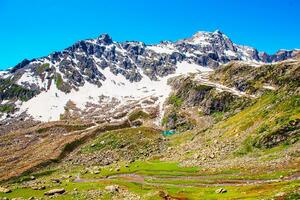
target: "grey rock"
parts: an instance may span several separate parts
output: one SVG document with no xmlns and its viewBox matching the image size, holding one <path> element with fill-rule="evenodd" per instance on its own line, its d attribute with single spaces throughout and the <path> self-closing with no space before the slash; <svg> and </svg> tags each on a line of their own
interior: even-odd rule
<svg viewBox="0 0 300 200">
<path fill-rule="evenodd" d="M 49 196 L 57 194 L 61 194 L 65 193 L 65 189 L 63 188 L 59 189 L 53 189 L 48 191 L 44 193 L 45 195 Z"/>
</svg>

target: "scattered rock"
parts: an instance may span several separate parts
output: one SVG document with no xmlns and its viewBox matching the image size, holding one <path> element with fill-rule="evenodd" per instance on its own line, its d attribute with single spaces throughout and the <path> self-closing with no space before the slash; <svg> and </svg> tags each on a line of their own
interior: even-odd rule
<svg viewBox="0 0 300 200">
<path fill-rule="evenodd" d="M 49 196 L 57 194 L 61 194 L 65 193 L 65 189 L 63 188 L 59 189 L 53 189 L 49 191 L 44 193 L 45 195 Z"/>
<path fill-rule="evenodd" d="M 62 175 L 62 178 L 65 179 L 72 178 L 72 176 L 70 175 Z"/>
<path fill-rule="evenodd" d="M 61 183 L 60 179 L 52 179 L 52 182 L 55 183 Z"/>
<path fill-rule="evenodd" d="M 279 178 L 282 179 L 285 177 L 282 175 L 281 174 Z"/>
<path fill-rule="evenodd" d="M 106 190 L 110 192 L 118 192 L 119 190 L 119 186 L 117 185 L 109 185 L 111 186 L 106 186 L 105 189 Z"/>
<path fill-rule="evenodd" d="M 2 187 L 0 187 L 0 192 L 4 193 L 8 193 L 12 192 L 10 189 Z"/>
<path fill-rule="evenodd" d="M 101 172 L 99 170 L 95 170 L 94 172 L 93 170 L 93 174 L 99 174 Z"/>
<path fill-rule="evenodd" d="M 222 193 L 226 193 L 227 191 L 227 190 L 223 188 L 220 188 L 216 190 L 215 193 L 219 193 L 218 194 Z"/>
<path fill-rule="evenodd" d="M 43 190 L 47 188 L 44 186 L 35 186 L 37 187 L 32 187 L 33 190 Z"/>
</svg>

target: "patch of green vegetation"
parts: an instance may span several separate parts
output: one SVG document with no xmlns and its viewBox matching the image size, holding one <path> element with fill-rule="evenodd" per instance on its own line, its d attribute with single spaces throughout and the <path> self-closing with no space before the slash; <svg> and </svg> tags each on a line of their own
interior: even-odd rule
<svg viewBox="0 0 300 200">
<path fill-rule="evenodd" d="M 254 141 L 252 137 L 250 136 L 246 139 L 245 139 L 242 145 L 235 153 L 237 155 L 245 155 L 253 151 L 254 147 Z"/>
<path fill-rule="evenodd" d="M 9 113 L 13 111 L 14 110 L 14 106 L 9 104 L 4 104 L 6 105 L 0 105 L 0 112 L 7 113 Z"/>
<path fill-rule="evenodd" d="M 179 134 L 175 134 L 169 137 L 168 140 L 169 138 L 168 144 L 171 146 L 176 146 L 186 142 L 192 140 L 192 139 L 194 135 L 192 131 L 187 131 Z"/>
<path fill-rule="evenodd" d="M 131 121 L 133 121 L 139 119 L 147 119 L 151 116 L 149 114 L 144 111 L 140 109 L 136 110 L 135 110 L 128 115 L 128 119 Z"/>
<path fill-rule="evenodd" d="M 46 64 L 43 64 L 37 67 L 36 69 L 37 73 L 41 74 L 42 73 L 48 69 L 49 69 L 50 64 L 48 63 L 44 63 Z"/>
<path fill-rule="evenodd" d="M 269 126 L 266 124 L 261 125 L 258 129 L 258 133 L 262 133 L 268 130 L 269 130 Z"/>
<path fill-rule="evenodd" d="M 61 75 L 57 73 L 55 77 L 56 88 L 57 87 L 59 89 L 61 89 L 63 85 L 63 80 Z"/>
<path fill-rule="evenodd" d="M 300 198 L 300 192 L 294 192 L 292 193 L 291 193 L 284 197 L 284 200 L 299 200 Z"/>
<path fill-rule="evenodd" d="M 298 102 L 299 96 L 297 95 L 290 95 L 283 91 L 278 92 L 267 92 L 261 97 L 255 100 L 253 104 L 231 117 L 219 122 L 216 127 L 225 131 L 223 137 L 228 137 L 235 134 L 248 135 L 240 148 L 235 153 L 235 155 L 244 155 L 253 151 L 257 148 L 266 147 L 270 148 L 283 143 L 289 145 L 297 140 L 297 135 L 293 136 L 288 134 L 296 129 L 297 120 L 300 120 L 300 107 Z M 273 138 L 280 136 L 280 142 L 274 142 Z"/>
<path fill-rule="evenodd" d="M 217 122 L 222 120 L 224 118 L 224 114 L 226 113 L 223 112 L 218 111 L 214 112 L 211 114 L 215 120 L 216 122 L 217 120 Z"/>
<path fill-rule="evenodd" d="M 118 166 L 120 166 L 117 171 L 114 167 L 115 166 L 102 167 L 100 173 L 96 175 L 92 174 L 86 174 L 82 176 L 85 177 L 89 177 L 89 178 L 97 176 L 100 177 L 110 176 L 118 174 L 129 174 L 133 173 L 137 174 L 161 177 L 172 175 L 173 176 L 184 176 L 188 175 L 192 176 L 197 174 L 200 168 L 198 167 L 182 167 L 176 162 L 168 162 L 157 160 L 138 160 L 130 164 L 123 163 L 123 164 L 119 162 Z"/>
<path fill-rule="evenodd" d="M 122 151 L 122 148 L 127 147 L 130 151 L 138 153 L 144 149 L 150 148 L 151 146 L 156 144 L 157 140 L 161 135 L 161 131 L 156 129 L 144 127 L 139 127 L 137 128 L 127 128 L 119 130 L 115 130 L 106 132 L 97 137 L 92 143 L 88 145 L 83 147 L 80 152 L 83 153 L 89 153 L 102 150 L 111 150 L 113 149 Z"/>
<path fill-rule="evenodd" d="M 183 100 L 179 97 L 175 95 L 171 95 L 169 98 L 169 103 L 173 105 L 175 107 L 179 107 L 183 104 Z"/>
<path fill-rule="evenodd" d="M 197 85 L 193 87 L 195 88 L 194 89 L 197 91 L 204 91 L 202 90 L 207 91 L 213 89 L 213 87 L 212 86 L 204 85 Z"/>
<path fill-rule="evenodd" d="M 79 130 L 83 130 L 88 128 L 93 125 L 91 124 L 77 124 L 73 125 L 61 124 L 63 125 L 57 124 L 59 125 L 55 125 L 50 127 L 43 127 L 36 130 L 36 132 L 41 133 L 43 133 L 51 130 L 52 129 L 58 128 L 62 128 L 66 130 L 68 132 L 76 131 Z"/>
</svg>

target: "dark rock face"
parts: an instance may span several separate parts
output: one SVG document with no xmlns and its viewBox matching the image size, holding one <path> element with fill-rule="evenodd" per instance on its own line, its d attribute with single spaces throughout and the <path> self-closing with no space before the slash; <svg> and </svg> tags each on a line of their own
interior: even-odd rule
<svg viewBox="0 0 300 200">
<path fill-rule="evenodd" d="M 109 45 L 113 43 L 112 38 L 107 34 L 102 34 L 97 38 L 97 42 L 100 44 Z"/>
<path fill-rule="evenodd" d="M 25 59 L 22 61 L 10 70 L 11 73 L 14 73 L 18 70 L 24 67 L 30 63 L 30 61 L 26 59 Z"/>
<path fill-rule="evenodd" d="M 31 98 L 37 94 L 38 92 L 38 91 L 27 89 L 23 87 L 13 83 L 13 82 L 7 79 L 0 79 L 0 100 L 6 100 L 11 99 L 15 100 L 19 99 L 20 100 L 25 101 Z"/>
</svg>

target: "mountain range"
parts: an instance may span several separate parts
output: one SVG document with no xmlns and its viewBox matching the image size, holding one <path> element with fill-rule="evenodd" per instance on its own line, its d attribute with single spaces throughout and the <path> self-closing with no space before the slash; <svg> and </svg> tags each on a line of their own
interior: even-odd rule
<svg viewBox="0 0 300 200">
<path fill-rule="evenodd" d="M 3 105 L 10 110 L 9 114 L 3 115 L 2 120 L 10 117 L 15 118 L 19 116 L 31 118 L 40 121 L 48 121 L 59 120 L 62 114 L 64 114 L 67 103 L 73 102 L 77 108 L 83 112 L 88 108 L 87 103 L 94 104 L 105 101 L 106 103 L 114 98 L 121 104 L 130 101 L 152 97 L 158 98 L 156 103 L 162 111 L 162 105 L 170 92 L 170 87 L 166 84 L 168 78 L 175 75 L 199 71 L 208 71 L 219 68 L 220 65 L 233 61 L 241 61 L 256 64 L 278 62 L 295 56 L 299 50 L 281 50 L 272 56 L 263 52 L 259 52 L 254 48 L 235 44 L 223 33 L 218 30 L 214 32 L 198 32 L 191 37 L 174 42 L 164 41 L 155 45 L 147 45 L 142 42 L 116 42 L 107 34 L 103 34 L 94 39 L 89 39 L 80 41 L 62 51 L 52 53 L 45 57 L 29 60 L 24 60 L 11 69 L 0 73 L 1 81 L 13 86 L 7 90 L 7 86 L 0 91 L 0 99 Z M 99 99 L 100 95 L 105 98 Z"/>
</svg>

